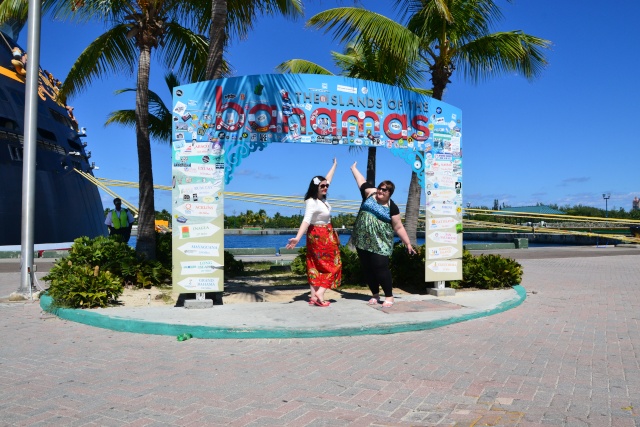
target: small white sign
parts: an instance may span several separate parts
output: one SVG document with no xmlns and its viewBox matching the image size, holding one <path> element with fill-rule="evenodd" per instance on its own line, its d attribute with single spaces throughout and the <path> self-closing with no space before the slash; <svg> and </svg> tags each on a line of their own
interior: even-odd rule
<svg viewBox="0 0 640 427">
<path fill-rule="evenodd" d="M 187 255 L 192 256 L 208 256 L 215 257 L 219 256 L 219 251 L 220 243 L 205 243 L 189 242 L 177 248 Z"/>
<path fill-rule="evenodd" d="M 221 182 L 217 183 L 210 183 L 190 184 L 178 185 L 180 195 L 182 196 L 187 195 L 191 196 L 194 194 L 198 195 L 199 197 L 212 196 L 219 192 L 221 188 Z"/>
<path fill-rule="evenodd" d="M 218 205 L 214 204 L 195 203 L 184 203 L 174 209 L 186 216 L 199 217 L 207 217 L 214 218 L 218 217 L 217 209 Z"/>
<path fill-rule="evenodd" d="M 427 265 L 427 268 L 435 272 L 440 273 L 454 273 L 458 271 L 457 267 L 458 261 L 435 261 Z"/>
<path fill-rule="evenodd" d="M 185 289 L 189 290 L 198 291 L 219 291 L 219 278 L 201 278 L 189 277 L 181 280 L 178 284 Z"/>
<path fill-rule="evenodd" d="M 458 252 L 457 248 L 450 246 L 444 246 L 442 247 L 435 247 L 429 248 L 428 259 L 436 259 L 451 258 Z"/>
<path fill-rule="evenodd" d="M 220 227 L 210 223 L 206 223 L 202 224 L 180 225 L 180 239 L 184 239 L 206 237 L 213 236 L 216 232 L 220 230 Z"/>
<path fill-rule="evenodd" d="M 427 209 L 431 214 L 438 215 L 448 215 L 453 216 L 456 212 L 456 205 L 448 203 L 442 203 L 436 202 L 432 204 L 431 203 L 427 205 Z"/>
<path fill-rule="evenodd" d="M 429 238 L 434 242 L 441 243 L 453 244 L 457 244 L 458 240 L 458 234 L 454 232 L 453 233 L 449 232 L 438 231 L 429 234 Z"/>
<path fill-rule="evenodd" d="M 437 201 L 444 201 L 453 200 L 456 196 L 455 190 L 447 189 L 442 189 L 438 190 L 431 190 L 427 197 L 430 202 Z"/>
<path fill-rule="evenodd" d="M 213 178 L 224 175 L 224 168 L 219 168 L 214 164 L 203 164 L 197 163 L 190 166 L 181 168 L 183 173 L 187 176 L 194 176 L 206 178 Z"/>
<path fill-rule="evenodd" d="M 441 218 L 428 218 L 428 230 L 435 230 L 446 229 L 455 227 L 458 222 L 455 218 L 449 217 L 445 217 Z"/>
<path fill-rule="evenodd" d="M 184 276 L 192 274 L 208 274 L 212 273 L 217 269 L 223 268 L 224 266 L 212 260 L 202 260 L 200 261 L 186 261 L 180 262 L 182 270 L 180 274 Z"/>
</svg>

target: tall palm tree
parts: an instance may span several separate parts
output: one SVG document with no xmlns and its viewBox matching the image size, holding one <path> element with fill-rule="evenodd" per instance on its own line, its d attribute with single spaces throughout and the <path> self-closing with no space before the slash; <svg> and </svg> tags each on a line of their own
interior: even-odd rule
<svg viewBox="0 0 640 427">
<path fill-rule="evenodd" d="M 207 80 L 217 79 L 223 77 L 224 72 L 223 63 L 224 65 L 223 54 L 230 39 L 234 36 L 240 39 L 245 38 L 252 28 L 257 17 L 261 15 L 272 16 L 279 14 L 292 18 L 302 15 L 303 11 L 302 0 L 189 0 L 189 7 L 200 12 L 200 18 L 197 32 L 209 35 L 210 42 L 205 74 Z"/>
<path fill-rule="evenodd" d="M 61 98 L 70 97 L 79 93 L 90 85 L 94 79 L 110 74 L 118 74 L 124 72 L 137 75 L 135 119 L 139 172 L 139 202 L 138 235 L 136 249 L 139 255 L 151 259 L 155 259 L 155 214 L 149 122 L 149 79 L 152 50 L 157 49 L 161 54 L 160 58 L 170 69 L 182 59 L 189 59 L 180 62 L 179 73 L 191 80 L 200 79 L 208 48 L 207 39 L 182 26 L 191 11 L 181 0 L 138 0 L 133 2 L 122 0 L 85 0 L 82 6 L 71 11 L 69 2 L 57 1 L 51 6 L 55 16 L 63 15 L 78 20 L 87 20 L 99 18 L 107 22 L 110 27 L 81 53 L 68 74 L 61 89 Z"/>
<path fill-rule="evenodd" d="M 334 37 L 343 41 L 358 40 L 367 40 L 386 51 L 396 52 L 396 56 L 412 60 L 419 57 L 426 61 L 435 99 L 441 100 L 454 72 L 458 69 L 463 77 L 475 83 L 488 78 L 515 71 L 530 80 L 540 75 L 546 64 L 544 50 L 550 47 L 551 42 L 525 33 L 520 30 L 491 33 L 491 26 L 502 18 L 500 9 L 493 0 L 396 0 L 395 5 L 401 12 L 405 25 L 361 8 L 348 7 L 331 9 L 315 15 L 309 20 L 308 25 L 318 29 L 334 30 Z M 412 243 L 416 242 L 421 191 L 417 175 L 412 171 L 405 217 L 405 226 Z"/>
<path fill-rule="evenodd" d="M 335 65 L 342 71 L 341 75 L 354 78 L 358 78 L 410 89 L 423 94 L 430 95 L 432 91 L 427 91 L 412 86 L 421 80 L 420 72 L 422 65 L 418 57 L 416 61 L 408 62 L 403 58 L 395 58 L 393 52 L 386 52 L 380 49 L 368 40 L 361 39 L 347 44 L 344 54 L 333 51 L 331 53 Z M 280 72 L 334 75 L 331 71 L 315 63 L 301 59 L 292 59 L 279 64 L 275 69 Z M 366 173 L 366 180 L 375 186 L 376 164 L 376 147 L 368 147 L 368 153 Z M 361 150 L 363 146 L 353 146 L 348 149 Z"/>
</svg>

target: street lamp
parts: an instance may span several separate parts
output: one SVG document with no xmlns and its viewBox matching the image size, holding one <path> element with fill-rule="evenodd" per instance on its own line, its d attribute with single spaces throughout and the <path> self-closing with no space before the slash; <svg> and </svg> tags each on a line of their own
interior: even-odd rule
<svg viewBox="0 0 640 427">
<path fill-rule="evenodd" d="M 467 207 L 467 217 L 468 219 L 472 218 L 470 217 L 470 213 L 468 209 L 470 208 L 471 203 L 469 202 L 468 201 L 466 205 Z"/>
<path fill-rule="evenodd" d="M 609 217 L 608 216 L 608 200 L 610 197 L 610 193 L 604 193 L 602 194 L 604 201 L 605 199 L 605 218 Z"/>
</svg>

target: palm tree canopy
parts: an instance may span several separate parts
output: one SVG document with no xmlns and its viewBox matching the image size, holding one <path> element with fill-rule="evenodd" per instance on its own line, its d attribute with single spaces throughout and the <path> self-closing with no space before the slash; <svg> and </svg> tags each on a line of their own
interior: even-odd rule
<svg viewBox="0 0 640 427">
<path fill-rule="evenodd" d="M 303 0 L 227 0 L 227 19 L 225 27 L 226 40 L 233 38 L 244 39 L 254 27 L 257 18 L 261 16 L 267 16 L 282 15 L 287 18 L 294 19 L 303 15 Z M 211 0 L 193 0 L 185 3 L 189 3 L 187 7 L 194 15 L 199 17 L 196 27 L 198 32 L 204 34 L 208 34 L 211 25 L 217 25 L 211 21 Z"/>
<path fill-rule="evenodd" d="M 149 2 L 145 9 L 141 11 L 139 2 L 116 0 L 84 0 L 83 5 L 73 11 L 74 2 L 55 0 L 45 0 L 47 7 L 52 16 L 72 19 L 80 22 L 102 18 L 108 27 L 107 31 L 94 40 L 79 56 L 67 76 L 60 91 L 62 99 L 76 95 L 89 87 L 94 80 L 124 73 L 132 76 L 136 70 L 139 47 L 135 44 L 141 42 L 158 49 L 160 60 L 170 69 L 180 64 L 176 69 L 179 76 L 190 81 L 202 79 L 208 51 L 208 41 L 206 37 L 195 33 L 182 24 L 189 21 L 185 2 L 174 0 L 158 0 Z"/>
<path fill-rule="evenodd" d="M 334 39 L 342 41 L 353 39 L 365 40 L 378 46 L 383 51 L 396 52 L 396 56 L 411 59 L 421 55 L 433 73 L 435 67 L 444 67 L 450 76 L 454 69 L 459 69 L 464 77 L 474 82 L 511 71 L 519 72 L 528 79 L 536 78 L 547 64 L 542 51 L 550 47 L 550 41 L 529 35 L 519 30 L 490 34 L 491 26 L 502 17 L 499 8 L 491 0 L 467 0 L 463 1 L 435 0 L 426 2 L 419 0 L 395 1 L 406 11 L 404 16 L 411 15 L 406 27 L 397 22 L 373 12 L 361 8 L 347 7 L 331 9 L 317 14 L 309 20 L 308 25 L 318 29 L 325 28 L 326 32 L 333 30 Z"/>
</svg>

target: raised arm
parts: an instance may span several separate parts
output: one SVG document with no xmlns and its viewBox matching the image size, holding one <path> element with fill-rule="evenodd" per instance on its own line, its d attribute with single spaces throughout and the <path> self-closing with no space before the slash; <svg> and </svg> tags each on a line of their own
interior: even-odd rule
<svg viewBox="0 0 640 427">
<path fill-rule="evenodd" d="M 333 160 L 333 164 L 331 168 L 325 177 L 328 183 L 331 183 L 336 169 L 337 167 L 337 158 L 334 158 Z"/>
<path fill-rule="evenodd" d="M 356 181 L 356 183 L 359 189 L 362 185 L 362 184 L 366 182 L 365 178 L 356 167 L 357 163 L 355 161 L 351 167 L 351 171 Z"/>
<path fill-rule="evenodd" d="M 352 166 L 351 165 L 351 170 L 356 181 L 358 188 L 360 189 L 361 187 L 366 181 L 365 177 L 359 171 L 356 166 L 357 162 L 354 162 Z M 365 191 L 365 196 L 368 197 L 375 193 L 377 189 L 373 188 L 367 188 Z"/>
</svg>

